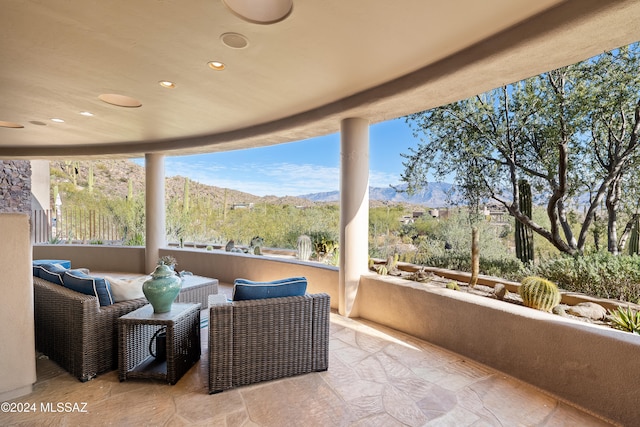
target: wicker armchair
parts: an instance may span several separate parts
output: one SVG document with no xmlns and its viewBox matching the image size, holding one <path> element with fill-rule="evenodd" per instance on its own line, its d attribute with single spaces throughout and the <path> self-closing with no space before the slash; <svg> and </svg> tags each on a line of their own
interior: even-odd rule
<svg viewBox="0 0 640 427">
<path fill-rule="evenodd" d="M 209 331 L 209 393 L 216 393 L 228 389 L 253 383 L 328 369 L 330 297 L 326 294 L 308 294 L 301 296 L 242 301 L 210 306 Z"/>
<path fill-rule="evenodd" d="M 143 298 L 118 303 L 104 307 L 100 306 L 97 297 L 82 294 L 34 276 L 34 303 L 36 348 L 84 383 L 99 374 L 117 368 L 117 318 L 146 304 L 147 300 Z"/>
</svg>

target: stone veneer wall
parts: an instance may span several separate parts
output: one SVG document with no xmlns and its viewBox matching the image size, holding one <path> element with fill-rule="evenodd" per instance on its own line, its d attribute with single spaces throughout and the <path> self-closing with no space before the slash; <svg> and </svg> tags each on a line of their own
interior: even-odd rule
<svg viewBox="0 0 640 427">
<path fill-rule="evenodd" d="M 30 215 L 31 211 L 31 163 L 27 160 L 0 160 L 0 212 L 5 213 L 25 213 Z"/>
</svg>

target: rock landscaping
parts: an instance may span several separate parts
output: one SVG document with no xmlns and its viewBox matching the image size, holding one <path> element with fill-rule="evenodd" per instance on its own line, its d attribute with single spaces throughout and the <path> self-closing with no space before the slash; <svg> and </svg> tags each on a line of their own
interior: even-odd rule
<svg viewBox="0 0 640 427">
<path fill-rule="evenodd" d="M 402 265 L 389 260 L 387 262 L 375 261 L 370 264 L 372 271 L 385 273 L 389 275 L 450 289 L 455 292 L 462 292 L 499 300 L 518 305 L 524 306 L 523 300 L 519 293 L 520 283 L 506 281 L 502 282 L 498 279 L 484 275 L 474 287 L 469 286 L 470 273 L 466 273 L 434 268 L 422 267 L 406 264 Z M 604 300 L 566 291 L 560 290 L 562 298 L 560 303 L 554 306 L 551 312 L 556 315 L 581 321 L 587 323 L 618 329 L 615 324 L 609 317 L 610 311 L 614 311 L 619 307 L 629 307 L 636 311 L 640 311 L 640 305 L 613 300 Z"/>
</svg>

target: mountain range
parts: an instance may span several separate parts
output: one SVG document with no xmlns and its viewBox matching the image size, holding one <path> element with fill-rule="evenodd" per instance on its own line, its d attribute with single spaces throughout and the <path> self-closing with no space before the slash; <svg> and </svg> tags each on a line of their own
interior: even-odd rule
<svg viewBox="0 0 640 427">
<path fill-rule="evenodd" d="M 94 187 L 98 192 L 124 198 L 128 195 L 129 182 L 135 195 L 145 191 L 145 175 L 144 168 L 129 160 L 101 160 L 99 161 L 50 161 L 52 186 L 60 185 L 63 192 L 65 183 L 77 189 L 86 188 L 88 184 L 90 168 L 93 174 Z M 191 181 L 189 187 L 194 197 L 209 200 L 214 205 L 234 205 L 263 203 L 281 205 L 310 206 L 316 203 L 339 203 L 339 191 L 308 194 L 299 196 L 280 197 L 271 195 L 262 197 L 239 191 L 217 187 Z M 412 195 L 405 193 L 406 185 L 398 186 L 397 190 L 391 187 L 369 187 L 370 206 L 376 206 L 388 202 L 400 204 L 434 207 L 447 207 L 447 193 L 454 187 L 450 183 L 429 183 L 426 188 Z M 185 177 L 173 176 L 166 179 L 165 190 L 168 201 L 183 198 L 185 186 Z"/>
<path fill-rule="evenodd" d="M 402 203 L 416 205 L 422 205 L 432 207 L 441 207 L 448 206 L 447 199 L 447 195 L 452 189 L 454 185 L 447 183 L 438 183 L 434 182 L 429 184 L 423 189 L 411 195 L 405 192 L 407 187 L 405 183 L 395 188 L 391 187 L 369 187 L 369 199 L 373 201 Z M 317 202 L 339 202 L 340 195 L 338 191 L 315 193 L 297 196 L 297 197 Z"/>
</svg>

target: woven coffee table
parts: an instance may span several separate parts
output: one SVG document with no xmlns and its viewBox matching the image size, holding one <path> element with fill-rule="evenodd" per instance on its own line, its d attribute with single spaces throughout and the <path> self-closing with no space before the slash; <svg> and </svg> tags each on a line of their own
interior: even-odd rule
<svg viewBox="0 0 640 427">
<path fill-rule="evenodd" d="M 183 277 L 182 288 L 175 301 L 184 303 L 188 302 L 201 304 L 202 309 L 208 307 L 208 296 L 213 295 L 218 293 L 218 280 L 213 278 L 193 275 L 188 275 Z"/>
<path fill-rule="evenodd" d="M 118 319 L 118 350 L 119 378 L 121 382 L 131 378 L 151 378 L 165 380 L 170 384 L 174 384 L 199 360 L 201 352 L 200 339 L 200 304 L 184 303 L 173 303 L 171 311 L 166 313 L 154 313 L 152 305 L 148 304 L 123 316 Z M 166 328 L 166 360 L 159 360 L 153 357 L 150 352 L 150 343 L 156 331 L 164 327 Z M 157 354 L 156 339 L 151 349 Z"/>
</svg>

